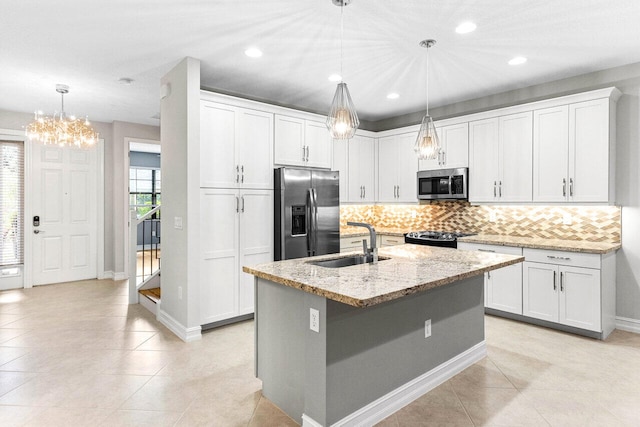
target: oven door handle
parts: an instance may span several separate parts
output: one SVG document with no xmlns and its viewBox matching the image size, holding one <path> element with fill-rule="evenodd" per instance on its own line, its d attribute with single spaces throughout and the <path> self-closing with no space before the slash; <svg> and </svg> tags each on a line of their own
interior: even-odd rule
<svg viewBox="0 0 640 427">
<path fill-rule="evenodd" d="M 452 186 L 453 176 L 449 176 L 448 185 L 448 194 L 451 195 L 452 193 Z"/>
</svg>

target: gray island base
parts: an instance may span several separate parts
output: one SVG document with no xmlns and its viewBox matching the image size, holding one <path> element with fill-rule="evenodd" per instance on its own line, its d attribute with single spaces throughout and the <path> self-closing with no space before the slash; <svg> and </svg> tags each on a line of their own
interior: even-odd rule
<svg viewBox="0 0 640 427">
<path fill-rule="evenodd" d="M 447 380 L 485 356 L 483 273 L 523 261 L 523 257 L 405 244 L 380 250 L 380 256 L 389 259 L 376 263 L 337 268 L 326 268 L 314 265 L 315 261 L 349 255 L 345 254 L 281 261 L 242 268 L 245 272 L 255 275 L 256 376 L 263 382 L 263 395 L 304 426 L 330 426 L 373 425 Z"/>
</svg>

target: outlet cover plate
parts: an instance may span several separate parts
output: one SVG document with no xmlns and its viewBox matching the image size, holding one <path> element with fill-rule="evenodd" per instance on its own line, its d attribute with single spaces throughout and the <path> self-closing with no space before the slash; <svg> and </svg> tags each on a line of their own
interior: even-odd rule
<svg viewBox="0 0 640 427">
<path fill-rule="evenodd" d="M 319 318 L 319 310 L 312 308 L 310 308 L 310 320 L 309 326 L 310 330 L 319 333 L 319 328 L 320 330 L 319 323 L 320 319 Z"/>
</svg>

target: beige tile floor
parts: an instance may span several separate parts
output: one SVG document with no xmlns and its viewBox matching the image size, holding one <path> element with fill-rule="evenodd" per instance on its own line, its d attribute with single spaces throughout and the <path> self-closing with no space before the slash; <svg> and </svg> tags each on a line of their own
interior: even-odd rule
<svg viewBox="0 0 640 427">
<path fill-rule="evenodd" d="M 0 292 L 0 426 L 26 425 L 31 426 L 285 426 L 297 424 L 260 395 L 261 382 L 253 377 L 253 323 L 249 321 L 204 333 L 201 341 L 186 344 L 176 338 L 142 307 L 127 305 L 126 282 L 98 281 L 94 280 L 41 287 L 33 289 Z M 380 423 L 384 426 L 640 426 L 640 335 L 617 331 L 606 341 L 602 342 L 494 317 L 486 317 L 488 357 Z"/>
</svg>

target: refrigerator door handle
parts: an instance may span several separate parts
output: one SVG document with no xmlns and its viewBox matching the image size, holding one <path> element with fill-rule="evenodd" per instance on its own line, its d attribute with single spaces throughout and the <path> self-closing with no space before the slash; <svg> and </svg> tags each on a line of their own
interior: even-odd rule
<svg viewBox="0 0 640 427">
<path fill-rule="evenodd" d="M 314 246 L 313 237 L 313 195 L 312 190 L 310 187 L 307 191 L 307 226 L 306 232 L 307 236 L 306 235 L 307 245 L 307 256 L 313 256 L 313 250 Z"/>
<path fill-rule="evenodd" d="M 314 231 L 314 245 L 313 250 L 314 256 L 317 254 L 318 250 L 318 201 L 317 190 L 314 188 L 312 189 L 314 198 L 313 202 L 314 216 L 313 223 Z"/>
</svg>

